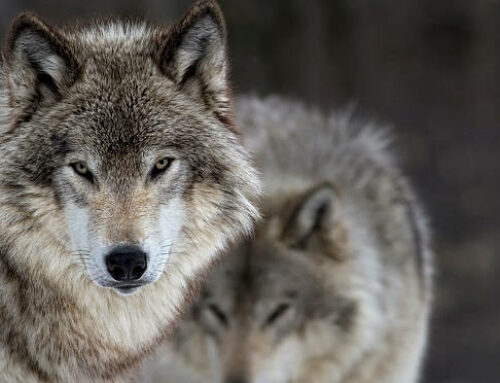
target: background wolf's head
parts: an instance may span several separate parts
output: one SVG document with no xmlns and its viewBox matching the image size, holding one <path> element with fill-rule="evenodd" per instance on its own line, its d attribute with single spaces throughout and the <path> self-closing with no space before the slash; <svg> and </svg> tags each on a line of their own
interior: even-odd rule
<svg viewBox="0 0 500 383">
<path fill-rule="evenodd" d="M 292 197 L 283 204 L 275 203 L 272 211 L 265 209 L 267 219 L 258 226 L 255 239 L 243 243 L 231 252 L 210 278 L 192 309 L 188 319 L 182 323 L 176 335 L 174 349 L 188 361 L 188 369 L 199 371 L 203 381 L 224 382 L 272 383 L 316 381 L 315 377 L 337 381 L 350 367 L 346 361 L 354 359 L 353 354 L 360 350 L 359 330 L 364 327 L 362 318 L 366 305 L 359 289 L 355 257 L 346 249 L 347 241 L 340 217 L 338 202 L 334 189 L 328 184 L 320 184 L 310 190 Z"/>
<path fill-rule="evenodd" d="M 258 191 L 258 181 L 232 122 L 224 23 L 219 9 L 213 1 L 201 1 L 178 23 L 168 28 L 109 21 L 66 29 L 53 28 L 32 14 L 24 14 L 14 22 L 8 42 L 8 55 L 2 87 L 2 135 L 0 144 L 1 230 L 13 240 L 43 232 L 57 248 L 68 249 L 67 256 L 37 259 L 36 252 L 27 251 L 26 261 L 46 273 L 76 272 L 72 265 L 85 265 L 73 277 L 80 275 L 82 270 L 98 285 L 113 288 L 123 294 L 133 293 L 138 287 L 158 280 L 165 268 L 177 278 L 191 277 L 211 263 L 214 253 L 230 239 L 248 230 L 257 214 L 252 202 Z M 47 245 L 41 239 L 39 247 Z"/>
</svg>

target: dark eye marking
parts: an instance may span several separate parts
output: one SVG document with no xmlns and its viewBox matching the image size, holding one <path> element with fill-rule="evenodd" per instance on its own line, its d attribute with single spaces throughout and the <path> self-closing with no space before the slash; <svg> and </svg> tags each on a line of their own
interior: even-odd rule
<svg viewBox="0 0 500 383">
<path fill-rule="evenodd" d="M 157 178 L 167 170 L 169 169 L 171 165 L 174 160 L 173 158 L 165 157 L 163 158 L 158 160 L 154 165 L 150 173 L 150 178 L 153 180 Z"/>
<path fill-rule="evenodd" d="M 265 325 L 268 326 L 273 324 L 274 323 L 288 311 L 290 307 L 290 303 L 283 303 L 279 305 L 278 305 L 275 310 L 273 310 L 266 320 Z"/>
<path fill-rule="evenodd" d="M 229 321 L 226 314 L 216 305 L 214 304 L 209 304 L 207 307 L 218 320 L 226 327 L 228 326 L 229 322 Z"/>
<path fill-rule="evenodd" d="M 93 175 L 88 168 L 88 167 L 85 163 L 81 161 L 77 161 L 70 164 L 70 165 L 76 174 L 87 180 L 91 183 L 93 184 L 95 179 Z"/>
</svg>

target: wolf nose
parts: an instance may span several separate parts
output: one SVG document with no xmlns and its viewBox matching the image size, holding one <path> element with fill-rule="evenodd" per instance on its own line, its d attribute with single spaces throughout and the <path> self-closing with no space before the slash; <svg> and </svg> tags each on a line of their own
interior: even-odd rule
<svg viewBox="0 0 500 383">
<path fill-rule="evenodd" d="M 106 257 L 106 265 L 109 273 L 116 281 L 133 281 L 138 279 L 145 273 L 147 266 L 147 257 L 146 253 L 136 246 L 126 245 L 122 245 L 113 249 Z"/>
</svg>

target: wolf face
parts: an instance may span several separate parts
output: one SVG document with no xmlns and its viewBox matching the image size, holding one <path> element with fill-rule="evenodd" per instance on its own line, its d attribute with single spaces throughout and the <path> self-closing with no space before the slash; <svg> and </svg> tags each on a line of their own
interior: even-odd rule
<svg viewBox="0 0 500 383">
<path fill-rule="evenodd" d="M 299 335 L 318 301 L 322 299 L 321 287 L 313 283 L 318 279 L 315 271 L 297 255 L 288 254 L 285 249 L 274 243 L 261 241 L 241 247 L 239 251 L 248 254 L 236 256 L 243 262 L 249 262 L 243 269 L 235 270 L 233 265 L 228 265 L 217 273 L 220 281 L 208 286 L 199 304 L 194 310 L 194 320 L 205 334 L 207 347 L 206 351 L 213 359 L 211 366 L 212 370 L 204 373 L 209 376 L 215 376 L 214 382 L 288 382 L 297 371 L 302 360 L 303 346 Z M 245 255 L 252 259 L 245 260 Z M 245 293 L 245 288 L 252 292 Z M 289 263 L 291 257 L 296 259 Z M 235 294 L 227 293 L 235 290 Z"/>
<path fill-rule="evenodd" d="M 54 177 L 57 192 L 61 195 L 65 217 L 68 225 L 73 254 L 80 256 L 92 279 L 101 286 L 114 287 L 121 293 L 133 292 L 139 286 L 155 281 L 159 278 L 168 259 L 173 246 L 178 242 L 180 230 L 184 224 L 184 212 L 186 208 L 182 196 L 189 173 L 183 158 L 178 151 L 158 145 L 158 150 L 152 153 L 142 153 L 132 149 L 133 158 L 127 159 L 125 154 L 111 157 L 112 163 L 103 164 L 103 160 L 97 155 L 81 150 L 69 153 L 65 159 L 66 166 L 58 169 Z M 114 178 L 119 174 L 123 176 L 121 180 Z M 123 162 L 121 166 L 114 161 Z"/>
<path fill-rule="evenodd" d="M 54 272 L 55 265 L 78 263 L 96 284 L 127 294 L 159 278 L 167 264 L 177 266 L 176 272 L 194 274 L 211 263 L 214 253 L 230 239 L 250 229 L 257 214 L 252 202 L 258 191 L 258 180 L 232 123 L 226 60 L 225 27 L 218 7 L 211 1 L 201 1 L 177 24 L 169 28 L 113 23 L 59 30 L 48 25 L 35 16 L 26 14 L 17 18 L 10 35 L 1 112 L 7 115 L 2 122 L 3 135 L 0 144 L 2 189 L 10 191 L 1 196 L 5 231 L 15 237 L 29 226 L 42 226 L 60 246 L 67 248 L 71 256 L 65 262 L 58 259 L 28 260 Z"/>
<path fill-rule="evenodd" d="M 309 369 L 322 368 L 323 361 L 331 358 L 332 349 L 339 348 L 343 353 L 356 332 L 358 301 L 344 285 L 348 285 L 341 274 L 347 271 L 345 263 L 346 251 L 344 233 L 337 219 L 336 195 L 334 190 L 329 184 L 321 184 L 302 195 L 294 197 L 283 206 L 267 215 L 267 220 L 258 227 L 256 238 L 241 245 L 228 255 L 228 259 L 216 270 L 193 309 L 188 324 L 182 325 L 177 338 L 178 348 L 183 354 L 197 331 L 203 333 L 205 349 L 199 352 L 208 354 L 207 370 L 202 373 L 205 377 L 212 377 L 214 382 L 232 382 L 279 383 L 308 381 Z M 329 279 L 325 279 L 325 273 L 331 274 Z"/>
</svg>

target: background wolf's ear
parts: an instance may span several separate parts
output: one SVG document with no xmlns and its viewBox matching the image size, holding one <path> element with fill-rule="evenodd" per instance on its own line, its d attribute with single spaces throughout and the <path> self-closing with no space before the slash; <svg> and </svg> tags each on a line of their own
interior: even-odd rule
<svg viewBox="0 0 500 383">
<path fill-rule="evenodd" d="M 13 23 L 8 40 L 7 61 L 10 96 L 13 107 L 22 108 L 24 113 L 33 112 L 40 105 L 52 103 L 60 99 L 75 80 L 77 69 L 76 64 L 68 44 L 60 33 L 33 14 L 26 13 L 20 15 Z"/>
<path fill-rule="evenodd" d="M 329 183 L 321 183 L 305 193 L 293 209 L 287 224 L 285 225 L 282 238 L 288 245 L 296 247 L 306 247 L 313 235 L 331 231 L 335 223 L 336 210 L 338 207 L 338 196 L 333 186 Z"/>
<path fill-rule="evenodd" d="M 160 44 L 159 65 L 163 72 L 170 78 L 185 92 L 205 103 L 210 110 L 214 111 L 219 118 L 224 119 L 228 117 L 230 106 L 228 75 L 228 65 L 226 47 L 226 28 L 220 8 L 214 0 L 200 0 L 187 13 L 182 20 L 172 27 L 165 35 L 159 38 L 164 39 Z"/>
</svg>

